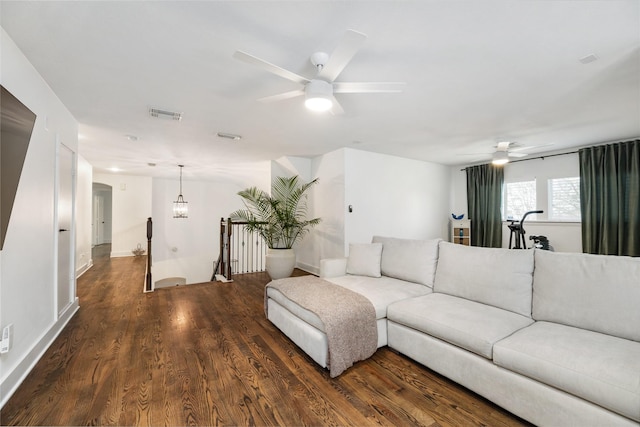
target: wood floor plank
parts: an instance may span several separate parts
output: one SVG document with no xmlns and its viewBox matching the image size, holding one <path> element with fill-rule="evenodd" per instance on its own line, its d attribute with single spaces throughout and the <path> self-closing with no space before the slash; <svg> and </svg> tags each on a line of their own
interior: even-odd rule
<svg viewBox="0 0 640 427">
<path fill-rule="evenodd" d="M 133 425 L 137 426 L 218 425 L 307 425 L 311 426 L 386 425 L 456 426 L 461 425 L 522 426 L 525 422 L 471 392 L 388 348 L 379 349 L 370 359 L 358 363 L 337 378 L 331 377 L 265 318 L 263 308 L 264 286 L 269 280 L 264 272 L 236 276 L 233 281 L 164 288 L 148 294 L 142 294 L 145 258 L 95 258 L 92 268 L 78 280 L 78 293 L 81 308 L 0 412 L 0 424 L 5 425 Z"/>
</svg>

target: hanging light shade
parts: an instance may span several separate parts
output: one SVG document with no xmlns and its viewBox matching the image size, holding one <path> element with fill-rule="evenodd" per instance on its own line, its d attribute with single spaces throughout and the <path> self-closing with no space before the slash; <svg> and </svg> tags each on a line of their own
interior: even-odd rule
<svg viewBox="0 0 640 427">
<path fill-rule="evenodd" d="M 180 168 L 180 191 L 177 200 L 173 202 L 173 218 L 188 218 L 188 202 L 184 201 L 182 193 L 182 169 L 185 165 L 178 165 Z"/>
</svg>

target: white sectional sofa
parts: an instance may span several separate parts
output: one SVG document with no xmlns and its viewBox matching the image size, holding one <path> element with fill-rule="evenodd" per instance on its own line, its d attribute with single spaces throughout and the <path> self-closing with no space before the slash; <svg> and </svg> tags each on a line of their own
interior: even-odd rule
<svg viewBox="0 0 640 427">
<path fill-rule="evenodd" d="M 435 240 L 427 241 L 374 237 L 374 245 L 352 246 L 349 259 L 326 260 L 321 263 L 321 277 L 365 295 L 375 305 L 379 335 L 378 346 L 386 345 L 468 388 L 534 424 L 556 426 L 581 426 L 640 425 L 640 262 L 638 258 L 468 247 Z M 293 301 L 274 301 L 268 297 L 268 303 L 278 307 L 272 321 L 322 366 L 326 366 L 326 342 L 322 343 L 322 325 L 310 326 Z M 371 257 L 372 248 L 382 244 L 380 258 Z M 379 292 L 377 283 L 384 283 L 385 290 Z"/>
<path fill-rule="evenodd" d="M 378 348 L 387 345 L 387 306 L 393 302 L 431 293 L 437 261 L 439 240 L 420 241 L 375 237 L 373 244 L 360 244 L 350 245 L 350 258 L 329 259 L 321 261 L 321 278 L 363 295 L 371 301 L 375 309 L 378 332 Z M 287 298 L 275 289 L 267 288 L 267 307 L 268 319 L 273 323 L 322 367 L 326 368 L 328 364 L 328 344 L 322 321 L 314 314 Z M 420 259 L 420 263 L 406 263 L 413 257 Z"/>
</svg>

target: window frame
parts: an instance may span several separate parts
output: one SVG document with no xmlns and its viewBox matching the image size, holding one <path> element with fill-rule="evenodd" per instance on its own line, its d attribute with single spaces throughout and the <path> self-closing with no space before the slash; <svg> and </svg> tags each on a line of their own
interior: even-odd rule
<svg viewBox="0 0 640 427">
<path fill-rule="evenodd" d="M 543 210 L 544 214 L 532 215 L 528 216 L 526 221 L 545 223 L 568 224 L 580 224 L 582 220 L 565 220 L 549 219 L 549 200 L 551 195 L 548 192 L 548 179 L 580 177 L 579 162 L 579 157 L 577 153 L 568 153 L 564 155 L 526 159 L 526 161 L 516 161 L 508 163 L 504 166 L 504 184 L 516 182 L 536 180 L 536 201 L 537 209 Z M 503 213 L 503 218 L 506 218 L 506 209 Z M 503 200 L 502 206 L 505 210 L 505 204 Z"/>
<path fill-rule="evenodd" d="M 508 182 L 505 181 L 503 185 L 502 202 L 502 215 L 503 221 L 520 221 L 526 212 L 533 210 L 537 210 L 537 207 L 528 208 L 517 217 L 512 216 L 508 215 L 509 208 L 508 204 L 509 200 L 509 192 L 508 187 L 517 184 L 529 184 L 533 183 L 534 205 L 537 205 L 537 185 L 538 187 L 537 179 L 533 178 L 535 179 L 512 181 Z M 527 217 L 527 220 L 534 220 L 538 219 L 536 214 L 532 214 Z"/>
<path fill-rule="evenodd" d="M 581 222 L 580 200 L 581 196 L 580 191 L 580 176 L 569 176 L 567 177 L 551 177 L 547 179 L 547 196 L 548 194 L 547 207 L 548 211 L 547 215 L 548 221 L 557 222 Z M 575 184 L 573 186 L 577 191 L 577 217 L 559 217 L 554 214 L 554 209 L 553 205 L 554 201 L 554 191 L 552 190 L 554 181 L 559 181 L 562 180 L 575 180 Z"/>
</svg>

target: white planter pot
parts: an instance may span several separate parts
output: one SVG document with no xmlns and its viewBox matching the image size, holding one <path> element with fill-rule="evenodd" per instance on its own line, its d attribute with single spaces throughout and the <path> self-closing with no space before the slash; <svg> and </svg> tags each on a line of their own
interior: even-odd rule
<svg viewBox="0 0 640 427">
<path fill-rule="evenodd" d="M 268 248 L 266 256 L 266 270 L 272 280 L 283 278 L 290 277 L 295 267 L 296 259 L 295 252 L 291 249 L 272 249 Z"/>
</svg>

